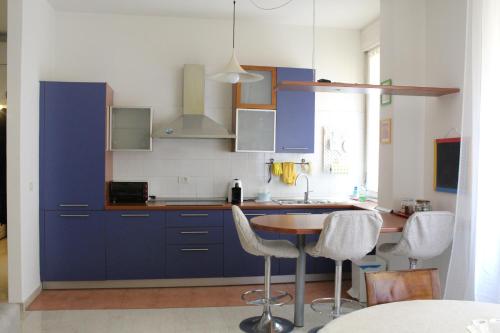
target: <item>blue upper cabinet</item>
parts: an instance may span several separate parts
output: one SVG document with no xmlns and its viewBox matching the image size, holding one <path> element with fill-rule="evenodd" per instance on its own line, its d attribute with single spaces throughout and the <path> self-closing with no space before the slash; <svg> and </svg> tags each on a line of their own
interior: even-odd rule
<svg viewBox="0 0 500 333">
<path fill-rule="evenodd" d="M 276 125 L 276 153 L 314 153 L 315 112 L 315 96 L 314 92 L 285 91 L 277 91 L 277 98 Z M 314 70 L 310 69 L 290 68 L 277 68 L 277 78 L 278 84 L 282 81 L 306 81 L 310 82 L 315 80 Z"/>
<path fill-rule="evenodd" d="M 104 208 L 105 194 L 106 122 L 107 106 L 111 101 L 111 89 L 104 83 L 41 82 L 40 103 L 40 171 L 41 184 L 40 189 L 41 200 L 40 208 L 47 210 L 98 210 Z"/>
</svg>

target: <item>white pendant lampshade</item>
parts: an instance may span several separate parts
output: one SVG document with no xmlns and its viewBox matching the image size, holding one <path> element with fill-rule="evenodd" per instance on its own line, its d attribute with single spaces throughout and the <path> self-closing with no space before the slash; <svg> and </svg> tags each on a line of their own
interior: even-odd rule
<svg viewBox="0 0 500 333">
<path fill-rule="evenodd" d="M 261 74 L 250 73 L 246 71 L 240 66 L 235 54 L 234 42 L 235 38 L 235 5 L 236 1 L 233 1 L 233 42 L 232 55 L 230 61 L 222 71 L 211 76 L 209 78 L 215 81 L 225 83 L 229 83 L 233 84 L 243 82 L 255 82 L 263 79 L 264 78 Z"/>
</svg>

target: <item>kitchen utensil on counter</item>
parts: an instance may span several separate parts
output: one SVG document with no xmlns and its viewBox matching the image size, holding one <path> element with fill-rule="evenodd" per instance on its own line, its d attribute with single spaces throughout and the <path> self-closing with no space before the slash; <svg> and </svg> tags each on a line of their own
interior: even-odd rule
<svg viewBox="0 0 500 333">
<path fill-rule="evenodd" d="M 238 204 L 242 203 L 242 190 L 240 186 L 239 188 L 239 183 L 235 183 L 234 187 L 232 189 L 232 199 L 231 203 L 234 204 Z"/>
<path fill-rule="evenodd" d="M 408 216 L 414 213 L 415 209 L 415 200 L 413 199 L 403 199 L 401 202 L 401 204 L 400 213 Z"/>
<path fill-rule="evenodd" d="M 417 212 L 428 211 L 432 211 L 432 208 L 431 203 L 429 200 L 425 200 L 419 199 L 420 200 L 416 200 L 415 207 L 415 211 Z"/>
<path fill-rule="evenodd" d="M 240 179 L 236 178 L 231 181 L 230 182 L 228 188 L 228 202 L 232 203 L 233 201 L 233 196 L 232 191 L 236 184 L 238 184 L 238 186 L 240 189 L 241 194 L 241 198 L 239 198 L 240 201 L 238 202 L 243 202 L 244 198 L 243 187 L 242 181 Z"/>
<path fill-rule="evenodd" d="M 271 200 L 271 193 L 269 192 L 259 192 L 255 201 L 258 202 L 270 202 Z"/>
</svg>

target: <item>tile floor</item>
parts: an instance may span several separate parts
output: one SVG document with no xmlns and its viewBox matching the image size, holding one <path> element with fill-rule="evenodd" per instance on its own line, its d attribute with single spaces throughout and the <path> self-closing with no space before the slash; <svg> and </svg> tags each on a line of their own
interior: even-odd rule
<svg viewBox="0 0 500 333">
<path fill-rule="evenodd" d="M 243 292 L 248 290 L 262 288 L 262 285 L 241 285 L 239 286 L 204 287 L 174 288 L 114 289 L 72 290 L 44 290 L 29 307 L 29 311 L 50 310 L 84 310 L 107 309 L 140 309 L 173 308 L 212 307 L 243 306 L 246 304 L 239 298 Z M 332 296 L 334 292 L 334 285 L 332 280 L 322 282 L 310 282 L 306 284 L 305 300 L 308 304 L 315 298 Z M 294 296 L 296 288 L 292 282 L 287 284 L 273 284 L 273 290 L 285 290 Z M 343 285 L 343 296 L 347 297 L 346 291 L 351 283 L 346 281 Z"/>
<path fill-rule="evenodd" d="M 5 238 L 0 240 L 0 303 L 8 302 L 7 301 L 8 298 L 7 293 L 8 292 L 7 285 L 8 278 L 7 271 L 7 239 Z"/>
<path fill-rule="evenodd" d="M 152 333 L 169 332 L 176 333 L 193 332 L 197 333 L 206 332 L 240 332 L 238 326 L 240 321 L 249 317 L 259 315 L 260 307 L 245 306 L 243 307 L 216 307 L 194 308 L 152 309 L 118 310 L 84 310 L 62 311 L 31 311 L 26 313 L 22 323 L 22 333 Z M 308 332 L 311 328 L 324 324 L 329 321 L 327 317 L 313 312 L 310 307 L 306 305 L 305 318 L 305 327 L 295 329 L 294 332 Z M 293 305 L 287 305 L 280 308 L 275 308 L 272 313 L 293 321 Z"/>
</svg>

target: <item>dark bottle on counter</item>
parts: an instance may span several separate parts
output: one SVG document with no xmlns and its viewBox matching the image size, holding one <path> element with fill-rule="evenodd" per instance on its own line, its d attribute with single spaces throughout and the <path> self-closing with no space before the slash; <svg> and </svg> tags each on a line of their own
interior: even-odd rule
<svg viewBox="0 0 500 333">
<path fill-rule="evenodd" d="M 234 187 L 232 189 L 232 199 L 231 203 L 234 204 L 240 204 L 242 201 L 242 193 L 238 183 L 236 183 Z"/>
</svg>

